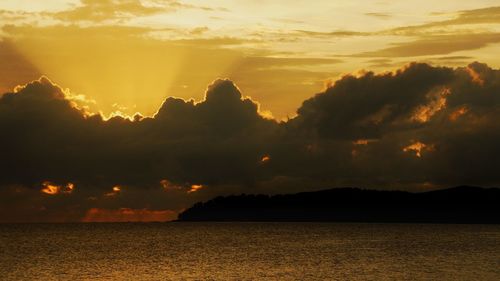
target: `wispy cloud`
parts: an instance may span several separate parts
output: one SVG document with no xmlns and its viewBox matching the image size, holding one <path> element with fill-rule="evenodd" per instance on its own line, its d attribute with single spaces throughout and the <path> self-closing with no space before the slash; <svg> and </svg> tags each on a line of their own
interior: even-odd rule
<svg viewBox="0 0 500 281">
<path fill-rule="evenodd" d="M 354 56 L 367 57 L 412 57 L 449 54 L 460 51 L 480 49 L 490 44 L 500 42 L 500 33 L 481 33 L 479 34 L 444 35 L 440 36 L 426 36 L 422 39 L 414 41 L 402 43 L 395 43 L 393 47 L 389 47 L 380 50 L 365 52 Z"/>
</svg>

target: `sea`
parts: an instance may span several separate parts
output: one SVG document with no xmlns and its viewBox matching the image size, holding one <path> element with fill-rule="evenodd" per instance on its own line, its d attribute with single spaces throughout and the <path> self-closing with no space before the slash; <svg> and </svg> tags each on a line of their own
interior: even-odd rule
<svg viewBox="0 0 500 281">
<path fill-rule="evenodd" d="M 0 224 L 0 280 L 228 280 L 447 280 L 500 280 L 500 225 L 382 224 L 332 223 L 202 223 L 172 222 L 168 223 L 90 223 L 68 224 Z"/>
</svg>

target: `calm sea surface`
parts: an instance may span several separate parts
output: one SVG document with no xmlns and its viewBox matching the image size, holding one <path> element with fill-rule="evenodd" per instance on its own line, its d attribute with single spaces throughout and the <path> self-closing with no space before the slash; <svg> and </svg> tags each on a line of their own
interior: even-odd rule
<svg viewBox="0 0 500 281">
<path fill-rule="evenodd" d="M 500 280 L 500 226 L 474 225 L 357 224 L 305 223 L 155 223 L 146 224 L 119 223 L 115 224 L 0 224 L 0 280 L 454 280 Z"/>
</svg>

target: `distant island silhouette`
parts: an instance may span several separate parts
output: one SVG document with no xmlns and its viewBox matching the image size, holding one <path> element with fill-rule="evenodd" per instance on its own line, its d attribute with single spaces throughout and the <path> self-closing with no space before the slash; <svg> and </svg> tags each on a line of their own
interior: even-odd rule
<svg viewBox="0 0 500 281">
<path fill-rule="evenodd" d="M 206 202 L 199 202 L 180 214 L 177 221 L 274 221 L 278 222 L 287 221 L 348 222 L 412 223 L 460 223 L 483 224 L 500 224 L 500 188 L 486 188 L 467 186 L 460 186 L 452 188 L 416 193 L 401 191 L 390 191 L 370 190 L 355 188 L 337 188 L 319 191 L 279 195 L 236 195 L 224 197 L 220 196 Z"/>
</svg>

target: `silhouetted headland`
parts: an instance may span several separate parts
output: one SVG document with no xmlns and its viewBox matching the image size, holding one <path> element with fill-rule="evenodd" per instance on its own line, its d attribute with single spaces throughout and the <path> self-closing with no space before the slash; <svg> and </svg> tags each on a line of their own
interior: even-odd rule
<svg viewBox="0 0 500 281">
<path fill-rule="evenodd" d="M 200 202 L 180 214 L 177 221 L 306 221 L 329 222 L 372 222 L 395 223 L 455 223 L 500 224 L 500 189 L 461 186 L 447 189 L 417 193 L 413 193 L 401 191 L 387 191 L 367 190 L 355 188 L 340 188 L 311 192 L 270 196 L 266 195 L 239 195 L 223 197 L 217 197 L 204 203 Z"/>
</svg>

